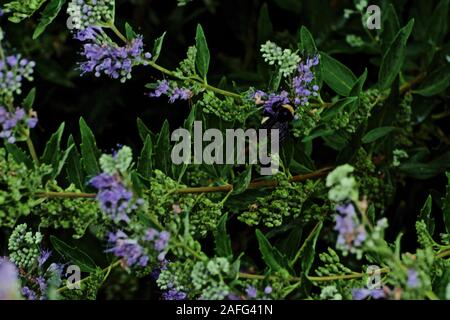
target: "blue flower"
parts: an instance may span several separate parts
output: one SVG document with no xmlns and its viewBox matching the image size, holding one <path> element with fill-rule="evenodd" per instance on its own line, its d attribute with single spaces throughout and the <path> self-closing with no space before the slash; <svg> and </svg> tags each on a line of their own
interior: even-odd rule
<svg viewBox="0 0 450 320">
<path fill-rule="evenodd" d="M 169 82 L 166 80 L 161 80 L 163 81 L 159 81 L 158 84 L 157 88 L 156 88 L 154 93 L 150 93 L 149 96 L 152 97 L 159 97 L 163 95 L 167 94 L 170 89 Z"/>
<path fill-rule="evenodd" d="M 251 286 L 247 286 L 246 291 L 248 298 L 253 299 L 257 297 L 257 289 L 255 287 Z"/>
<path fill-rule="evenodd" d="M 15 143 L 17 136 L 16 136 L 18 131 L 21 126 L 27 126 L 28 128 L 32 128 L 37 124 L 37 119 L 34 112 L 30 112 L 28 116 L 23 108 L 17 108 L 13 111 L 9 112 L 4 107 L 0 106 L 0 138 L 4 139 L 9 143 Z"/>
<path fill-rule="evenodd" d="M 177 100 L 187 100 L 191 97 L 192 93 L 189 89 L 181 88 L 175 87 L 177 88 L 174 88 L 169 99 L 170 104 L 171 103 L 173 103 Z"/>
<path fill-rule="evenodd" d="M 152 241 L 153 243 L 153 247 L 158 254 L 157 258 L 160 262 L 165 260 L 166 250 L 167 247 L 170 239 L 170 233 L 166 231 L 159 232 L 156 230 L 152 228 L 151 228 L 146 231 L 144 238 L 145 241 Z"/>
<path fill-rule="evenodd" d="M 26 286 L 22 288 L 22 293 L 27 300 L 36 300 L 37 298 L 37 294 L 32 290 L 28 287 Z"/>
<path fill-rule="evenodd" d="M 42 250 L 38 258 L 38 264 L 40 268 L 44 265 L 47 260 L 48 260 L 52 253 L 50 250 L 44 250 L 46 249 Z"/>
<path fill-rule="evenodd" d="M 264 293 L 268 295 L 271 294 L 273 289 L 271 288 L 273 287 L 267 286 L 266 286 L 264 290 Z"/>
<path fill-rule="evenodd" d="M 114 221 L 122 221 L 129 222 L 128 212 L 137 208 L 137 206 L 142 204 L 142 201 L 133 202 L 133 193 L 125 187 L 119 177 L 111 175 L 105 173 L 101 173 L 90 180 L 91 185 L 98 189 L 97 197 L 102 211 L 111 216 Z"/>
<path fill-rule="evenodd" d="M 138 242 L 137 240 L 131 239 L 122 231 L 118 231 L 115 233 L 109 233 L 108 238 L 108 242 L 114 246 L 105 252 L 111 252 L 118 257 L 123 259 L 126 265 L 130 267 L 137 264 L 142 267 L 148 266 L 149 257 L 145 254 L 144 249 Z"/>
<path fill-rule="evenodd" d="M 163 95 L 167 95 L 169 98 L 169 103 L 173 103 L 177 100 L 186 100 L 190 99 L 192 95 L 192 91 L 190 89 L 177 87 L 177 85 L 172 83 L 172 85 L 166 80 L 161 80 L 163 81 L 158 81 L 158 84 L 154 92 L 147 94 L 151 97 L 160 97 Z"/>
<path fill-rule="evenodd" d="M 353 289 L 352 292 L 352 299 L 355 300 L 363 300 L 369 297 L 373 297 L 371 298 L 376 299 L 384 298 L 385 294 L 384 290 L 380 289 L 367 289 L 363 288 L 361 289 Z"/>
<path fill-rule="evenodd" d="M 311 70 L 312 67 L 318 65 L 319 61 L 319 56 L 315 56 L 311 58 L 307 58 L 305 62 L 301 62 L 298 67 L 298 75 L 293 78 L 293 88 L 296 96 L 294 100 L 295 104 L 304 106 L 308 104 L 309 96 L 318 96 L 319 87 L 316 85 L 311 85 L 315 77 L 314 73 Z"/>
<path fill-rule="evenodd" d="M 46 289 L 47 289 L 47 283 L 44 277 L 40 276 L 36 278 L 36 282 L 38 283 L 39 289 L 40 290 L 42 294 L 44 294 Z"/>
<path fill-rule="evenodd" d="M 168 291 L 163 293 L 162 296 L 164 300 L 185 300 L 187 295 L 185 293 L 181 291 L 177 291 L 176 289 L 171 289 Z"/>
<path fill-rule="evenodd" d="M 336 222 L 334 230 L 338 230 L 337 247 L 351 252 L 353 248 L 361 247 L 367 236 L 365 228 L 359 222 L 353 204 L 350 203 L 342 205 L 337 208 L 338 213 L 335 217 L 335 222 Z"/>
<path fill-rule="evenodd" d="M 33 79 L 32 75 L 35 67 L 35 62 L 22 58 L 20 54 L 15 55 L 11 55 L 6 57 L 4 61 L 0 59 L 0 93 L 5 94 L 10 94 L 15 93 L 20 94 L 21 92 L 22 83 L 23 79 L 27 79 L 28 81 L 32 81 Z"/>
<path fill-rule="evenodd" d="M 407 274 L 407 286 L 410 288 L 418 288 L 420 285 L 419 275 L 417 271 L 413 269 L 408 269 Z"/>
<path fill-rule="evenodd" d="M 288 96 L 288 92 L 286 91 L 281 91 L 280 94 L 275 94 L 273 93 L 269 95 L 267 99 L 264 103 L 264 109 L 263 114 L 268 115 L 274 115 L 279 107 L 284 104 L 289 104 L 290 102 Z"/>
</svg>

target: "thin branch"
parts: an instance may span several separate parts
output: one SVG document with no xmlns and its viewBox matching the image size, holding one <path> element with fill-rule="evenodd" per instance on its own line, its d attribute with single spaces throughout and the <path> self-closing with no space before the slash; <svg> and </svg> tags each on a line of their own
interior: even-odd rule
<svg viewBox="0 0 450 320">
<path fill-rule="evenodd" d="M 201 187 L 192 187 L 182 188 L 174 191 L 174 193 L 182 194 L 201 193 L 224 192 L 229 192 L 233 190 L 233 185 L 229 184 L 223 186 Z M 36 192 L 35 196 L 43 198 L 95 198 L 97 194 L 93 193 L 87 193 L 65 192 Z M 307 174 L 294 176 L 289 180 L 292 182 L 301 182 L 307 180 L 321 177 L 327 175 L 329 171 L 333 170 L 333 167 L 326 167 L 321 169 Z M 277 186 L 279 182 L 276 180 L 260 180 L 249 183 L 248 189 L 273 188 Z"/>
</svg>

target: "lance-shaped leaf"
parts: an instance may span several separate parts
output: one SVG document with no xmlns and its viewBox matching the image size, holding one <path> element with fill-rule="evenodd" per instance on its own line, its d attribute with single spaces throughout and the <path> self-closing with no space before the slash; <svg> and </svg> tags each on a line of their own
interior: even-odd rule
<svg viewBox="0 0 450 320">
<path fill-rule="evenodd" d="M 199 73 L 202 78 L 206 79 L 209 67 L 210 59 L 210 54 L 206 39 L 204 33 L 203 29 L 200 24 L 197 26 L 196 37 L 196 46 L 197 50 L 196 57 L 196 66 Z"/>
<path fill-rule="evenodd" d="M 83 118 L 80 118 L 79 122 L 81 137 L 81 153 L 82 157 L 81 161 L 83 165 L 84 169 L 88 176 L 94 176 L 101 172 L 98 160 L 100 156 L 100 152 L 96 145 L 95 138 L 91 130 L 88 126 Z"/>
<path fill-rule="evenodd" d="M 217 225 L 217 227 L 214 231 L 215 249 L 217 256 L 222 257 L 232 257 L 233 255 L 231 244 L 231 240 L 227 232 L 226 228 L 226 224 L 228 220 L 228 214 L 224 214 L 220 219 Z"/>
<path fill-rule="evenodd" d="M 321 52 L 320 55 L 320 62 L 322 66 L 322 73 L 323 81 L 333 90 L 340 95 L 344 96 L 348 96 L 353 86 L 357 79 L 353 72 L 343 64 L 337 60 L 325 53 Z"/>
<path fill-rule="evenodd" d="M 406 47 L 407 41 L 410 35 L 414 25 L 414 19 L 411 19 L 406 26 L 399 30 L 399 31 L 387 50 L 383 57 L 379 72 L 379 83 L 380 89 L 385 89 L 389 88 L 401 70 L 404 62 L 406 51 Z"/>
<path fill-rule="evenodd" d="M 44 32 L 48 25 L 52 23 L 59 13 L 63 5 L 65 4 L 66 0 L 51 0 L 47 5 L 42 13 L 40 20 L 33 34 L 33 39 L 35 40 L 36 39 Z"/>
<path fill-rule="evenodd" d="M 55 249 L 65 260 L 65 261 L 73 264 L 79 266 L 81 271 L 86 272 L 95 272 L 97 268 L 95 263 L 86 253 L 74 246 L 74 247 L 67 244 L 63 241 L 54 236 L 50 236 L 50 241 Z"/>
</svg>

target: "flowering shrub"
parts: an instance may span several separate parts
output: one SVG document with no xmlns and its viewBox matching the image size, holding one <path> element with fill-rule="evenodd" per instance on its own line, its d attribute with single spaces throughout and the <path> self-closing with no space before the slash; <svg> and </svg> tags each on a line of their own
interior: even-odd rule
<svg viewBox="0 0 450 320">
<path fill-rule="evenodd" d="M 448 20 L 449 1 L 441 0 L 406 8 L 383 2 L 381 28 L 368 29 L 367 1 L 356 1 L 354 6 L 340 8 L 333 23 L 323 1 L 307 1 L 314 11 L 299 32 L 276 32 L 267 5 L 258 2 L 256 32 L 258 40 L 245 42 L 250 58 L 244 71 L 210 45 L 208 26 L 198 24 L 184 58 L 176 64 L 170 41 L 175 31 L 153 38 L 134 21 L 125 24 L 117 6 L 151 8 L 137 1 L 131 5 L 112 0 L 20 0 L 3 3 L 0 54 L 0 242 L 0 299 L 89 299 L 146 298 L 170 300 L 198 299 L 243 300 L 270 299 L 450 299 L 450 172 L 450 155 L 447 119 L 450 76 Z M 40 81 L 76 90 L 87 81 L 89 90 L 76 92 L 108 106 L 117 82 L 128 90 L 119 97 L 126 107 L 118 116 L 125 119 L 137 89 L 147 105 L 161 105 L 163 110 L 186 109 L 180 125 L 195 136 L 194 121 L 221 133 L 231 129 L 279 129 L 280 150 L 269 155 L 277 159 L 280 168 L 270 176 L 259 175 L 262 164 L 174 163 L 171 157 L 174 140 L 167 119 L 161 124 L 157 118 L 137 119 L 138 142 L 124 133 L 122 121 L 113 128 L 113 149 L 96 137 L 106 120 L 96 122 L 97 108 L 90 108 L 87 118 L 80 117 L 77 131 L 61 123 L 55 133 L 46 138 L 45 122 L 37 118 L 55 98 L 41 99 Z M 63 42 L 76 42 L 78 55 L 68 73 L 45 60 L 54 52 L 62 59 L 72 59 Z M 212 16 L 227 6 L 214 1 L 178 1 L 182 13 L 203 5 Z M 277 10 L 288 10 L 300 15 L 307 9 L 290 1 L 276 1 Z M 66 9 L 67 28 L 55 35 L 51 23 L 56 23 Z M 230 64 L 230 78 L 220 77 L 219 59 Z M 34 29 L 32 37 L 17 37 L 21 26 Z M 335 57 L 358 60 L 351 69 Z M 318 14 L 333 27 L 317 26 Z M 72 102 L 63 99 L 58 107 L 62 110 Z M 428 9 L 431 21 L 419 16 Z M 249 151 L 244 147 L 232 155 Z"/>
</svg>

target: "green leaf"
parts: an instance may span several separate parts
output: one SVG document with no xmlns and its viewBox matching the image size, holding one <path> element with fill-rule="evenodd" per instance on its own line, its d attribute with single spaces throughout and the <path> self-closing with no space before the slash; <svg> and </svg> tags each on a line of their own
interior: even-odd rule
<svg viewBox="0 0 450 320">
<path fill-rule="evenodd" d="M 400 28 L 400 23 L 393 4 L 389 4 L 383 13 L 383 25 L 381 39 L 381 45 L 382 53 L 386 51 L 398 32 Z"/>
<path fill-rule="evenodd" d="M 430 194 L 427 198 L 427 199 L 420 212 L 419 219 L 424 221 L 427 227 L 427 229 L 430 235 L 434 235 L 435 223 L 434 219 L 432 216 L 432 198 Z"/>
<path fill-rule="evenodd" d="M 101 170 L 99 164 L 100 151 L 97 149 L 95 138 L 91 130 L 88 126 L 83 118 L 80 118 L 79 122 L 81 137 L 81 146 L 80 144 L 82 160 L 81 161 L 85 171 L 87 175 L 92 177 L 100 173 Z"/>
<path fill-rule="evenodd" d="M 272 37 L 273 33 L 273 25 L 271 21 L 267 3 L 264 3 L 261 8 L 260 10 L 257 27 L 258 33 L 258 44 L 260 44 L 264 43 Z"/>
<path fill-rule="evenodd" d="M 139 173 L 137 173 L 134 169 L 130 174 L 133 190 L 138 197 L 141 198 L 143 197 L 144 193 L 145 186 L 143 182 L 143 180 L 145 180 L 144 176 L 143 178 Z"/>
<path fill-rule="evenodd" d="M 34 165 L 33 166 L 33 162 L 27 154 L 15 144 L 11 144 L 8 143 L 4 144 L 4 145 L 8 153 L 12 155 L 14 159 L 17 163 L 24 163 L 28 169 L 33 169 Z"/>
<path fill-rule="evenodd" d="M 127 22 L 125 25 L 126 37 L 128 41 L 131 41 L 135 39 L 137 35 L 136 34 L 133 29 L 131 25 Z"/>
<path fill-rule="evenodd" d="M 373 203 L 370 203 L 370 204 L 367 211 L 367 216 L 369 220 L 369 222 L 373 225 L 377 224 L 376 223 L 376 212 L 375 207 Z"/>
<path fill-rule="evenodd" d="M 441 173 L 450 167 L 450 150 L 440 156 L 428 162 L 423 162 L 423 159 L 414 159 L 412 156 L 409 161 L 401 164 L 399 168 L 401 171 L 411 177 L 418 179 L 428 179 L 437 175 Z"/>
<path fill-rule="evenodd" d="M 51 234 L 50 240 L 55 250 L 68 262 L 79 266 L 81 271 L 90 273 L 96 271 L 97 266 L 93 260 L 85 253 L 81 250 L 76 247 L 72 247 L 56 237 Z"/>
<path fill-rule="evenodd" d="M 71 151 L 71 150 L 75 148 L 75 145 L 73 144 L 66 149 L 60 158 L 58 162 L 53 170 L 52 175 L 52 179 L 56 179 L 58 177 L 67 161 L 69 155 Z"/>
<path fill-rule="evenodd" d="M 391 85 L 401 70 L 405 59 L 406 47 L 407 41 L 410 35 L 414 25 L 414 19 L 411 19 L 406 26 L 399 30 L 399 31 L 387 50 L 383 57 L 379 72 L 379 83 L 380 89 L 388 89 Z"/>
<path fill-rule="evenodd" d="M 335 117 L 339 116 L 340 112 L 348 111 L 348 109 L 353 109 L 353 104 L 357 102 L 358 101 L 358 97 L 347 97 L 349 98 L 345 98 L 338 101 L 332 106 L 323 110 L 321 114 L 321 119 L 325 122 L 334 118 Z"/>
<path fill-rule="evenodd" d="M 353 86 L 357 79 L 351 70 L 337 60 L 325 53 L 321 52 L 320 55 L 320 59 L 322 66 L 322 75 L 323 79 L 328 86 L 340 95 L 344 96 L 348 96 Z"/>
<path fill-rule="evenodd" d="M 157 140 L 155 147 L 155 167 L 163 172 L 168 175 L 170 174 L 169 169 L 171 163 L 171 156 L 170 139 L 169 124 L 167 120 L 165 120 L 162 127 Z"/>
<path fill-rule="evenodd" d="M 61 155 L 60 152 L 60 146 L 63 133 L 65 127 L 65 123 L 63 122 L 58 129 L 50 138 L 46 145 L 44 152 L 41 158 L 42 162 L 46 164 L 52 165 L 54 174 L 57 169 Z"/>
<path fill-rule="evenodd" d="M 303 274 L 308 275 L 315 258 L 315 250 L 317 241 L 319 236 L 322 229 L 323 223 L 319 222 L 314 228 L 307 238 L 302 246 L 301 261 L 301 269 Z"/>
<path fill-rule="evenodd" d="M 231 240 L 227 232 L 226 228 L 226 224 L 228 220 L 228 215 L 226 212 L 220 219 L 217 225 L 217 227 L 214 231 L 215 249 L 216 255 L 219 257 L 232 257 L 233 255 L 231 244 Z"/>
<path fill-rule="evenodd" d="M 252 165 L 248 165 L 245 170 L 245 171 L 240 174 L 234 182 L 233 180 L 233 195 L 236 195 L 244 192 L 248 187 L 251 181 L 252 173 Z"/>
<path fill-rule="evenodd" d="M 437 44 L 441 43 L 447 33 L 449 16 L 448 17 L 449 0 L 441 0 L 434 10 L 432 14 L 429 18 L 429 23 L 427 32 L 428 40 L 436 45 Z"/>
<path fill-rule="evenodd" d="M 196 32 L 196 49 L 197 47 L 196 62 L 197 70 L 198 70 L 201 77 L 205 79 L 207 75 L 209 67 L 210 59 L 210 54 L 209 50 L 204 33 L 203 29 L 200 24 L 198 24 Z"/>
<path fill-rule="evenodd" d="M 364 144 L 370 143 L 379 139 L 387 135 L 396 129 L 395 127 L 380 127 L 372 130 L 363 136 L 362 141 Z"/>
<path fill-rule="evenodd" d="M 155 38 L 152 54 L 152 61 L 154 61 L 154 62 L 159 58 L 162 48 L 163 43 L 166 33 L 165 31 L 161 36 L 156 39 Z"/>
<path fill-rule="evenodd" d="M 153 145 L 151 137 L 148 134 L 145 140 L 143 148 L 140 156 L 138 161 L 137 170 L 139 174 L 140 174 L 147 179 L 151 177 L 152 171 L 152 163 L 153 159 L 152 155 L 153 149 Z"/>
<path fill-rule="evenodd" d="M 287 236 L 283 238 L 277 246 L 280 250 L 280 251 L 284 253 L 288 259 L 292 259 L 296 256 L 295 255 L 301 246 L 302 244 L 302 240 L 303 230 L 302 226 L 296 225 L 294 226 L 293 226 L 291 231 L 287 234 Z"/>
<path fill-rule="evenodd" d="M 139 135 L 143 143 L 144 142 L 145 142 L 147 136 L 149 135 L 152 139 L 152 141 L 156 141 L 155 136 L 150 130 L 144 123 L 140 118 L 137 118 L 137 126 Z"/>
<path fill-rule="evenodd" d="M 34 33 L 33 34 L 33 40 L 37 39 L 45 30 L 49 24 L 51 24 L 54 19 L 56 18 L 60 11 L 63 5 L 65 4 L 66 0 L 51 0 L 47 5 L 41 14 L 41 17 L 39 22 L 35 29 Z"/>
<path fill-rule="evenodd" d="M 434 281 L 433 282 L 433 290 L 439 298 L 439 299 L 444 300 L 448 299 L 448 285 L 450 282 L 450 268 L 447 267 L 442 273 L 442 275 L 437 275 Z"/>
<path fill-rule="evenodd" d="M 190 132 L 192 132 L 193 123 L 194 123 L 196 116 L 197 112 L 196 111 L 196 106 L 193 106 L 191 109 L 191 110 L 188 117 L 185 119 L 184 124 L 184 128 Z"/>
<path fill-rule="evenodd" d="M 366 67 L 365 70 L 363 73 L 357 80 L 354 84 L 350 92 L 350 96 L 354 96 L 358 97 L 360 94 L 363 88 L 365 82 L 367 78 L 368 72 Z"/>
<path fill-rule="evenodd" d="M 22 105 L 27 111 L 31 110 L 34 104 L 35 99 L 36 95 L 36 88 L 32 88 L 25 98 L 22 103 Z"/>
<path fill-rule="evenodd" d="M 329 136 L 334 134 L 334 130 L 332 129 L 320 129 L 316 130 L 309 135 L 307 136 L 302 139 L 302 142 L 306 142 L 311 141 L 319 137 L 324 137 Z"/>
<path fill-rule="evenodd" d="M 432 96 L 440 93 L 444 91 L 450 84 L 450 65 L 448 64 L 434 71 L 428 75 L 418 89 L 412 92 L 424 96 Z"/>
<path fill-rule="evenodd" d="M 450 234 L 450 172 L 447 172 L 446 174 L 448 182 L 447 185 L 446 190 L 446 194 L 444 199 L 442 199 L 442 204 L 443 202 L 442 208 L 444 224 L 445 224 L 446 232 Z"/>
<path fill-rule="evenodd" d="M 75 145 L 74 139 L 71 134 L 68 139 L 67 146 L 74 145 L 74 146 L 70 151 L 68 155 L 67 160 L 66 171 L 69 182 L 74 184 L 80 190 L 84 191 L 84 185 L 85 177 L 82 169 L 80 157 L 77 147 Z"/>
<path fill-rule="evenodd" d="M 280 272 L 286 274 L 288 274 L 287 270 L 284 268 L 283 264 L 280 260 L 280 255 L 278 251 L 273 247 L 264 235 L 258 228 L 255 232 L 259 244 L 259 248 L 263 259 L 269 268 L 274 272 Z"/>
<path fill-rule="evenodd" d="M 299 46 L 300 50 L 306 53 L 306 55 L 311 56 L 317 53 L 317 48 L 313 37 L 309 30 L 304 26 L 302 26 L 300 30 L 300 44 Z"/>
<path fill-rule="evenodd" d="M 279 71 L 278 69 L 272 73 L 269 84 L 269 90 L 272 91 L 277 91 L 280 85 L 282 77 L 282 75 Z"/>
</svg>

